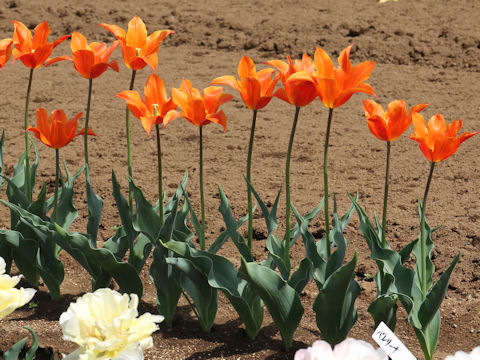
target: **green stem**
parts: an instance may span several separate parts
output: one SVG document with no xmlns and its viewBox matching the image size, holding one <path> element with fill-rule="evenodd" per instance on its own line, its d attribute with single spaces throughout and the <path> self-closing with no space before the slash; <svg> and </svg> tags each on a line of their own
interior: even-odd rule
<svg viewBox="0 0 480 360">
<path fill-rule="evenodd" d="M 390 158 L 391 142 L 387 140 L 387 145 L 386 168 L 385 182 L 384 191 L 384 201 L 383 205 L 382 224 L 381 242 L 382 248 L 386 248 L 386 232 L 387 210 L 388 197 L 389 183 L 389 178 Z"/>
<path fill-rule="evenodd" d="M 25 119 L 24 123 L 25 137 L 25 185 L 26 185 L 25 189 L 27 198 L 29 203 L 32 201 L 32 193 L 30 177 L 30 166 L 29 155 L 30 151 L 29 142 L 29 135 L 27 129 L 29 125 L 28 116 L 29 103 L 33 74 L 34 69 L 30 69 L 29 78 L 26 97 L 25 110 Z"/>
<path fill-rule="evenodd" d="M 161 145 L 159 124 L 155 124 L 157 140 L 157 157 L 158 179 L 158 188 L 159 204 L 160 226 L 163 226 L 164 222 L 163 205 L 163 199 L 162 176 L 162 172 L 161 151 Z"/>
<path fill-rule="evenodd" d="M 435 162 L 431 162 L 431 165 L 427 182 L 421 207 L 421 222 L 420 226 L 421 234 L 420 238 L 421 244 L 421 257 L 420 261 L 421 265 L 421 282 L 422 300 L 426 299 L 427 289 L 427 284 L 426 255 L 427 257 L 426 250 L 425 227 L 425 219 L 427 199 L 430 185 L 433 175 L 434 168 L 435 166 Z"/>
<path fill-rule="evenodd" d="M 201 229 L 200 240 L 201 250 L 203 251 L 205 247 L 205 214 L 204 197 L 203 174 L 203 151 L 202 130 L 202 126 L 199 126 L 200 146 L 200 150 L 199 148 L 200 154 L 199 160 L 200 172 L 200 186 L 201 208 Z"/>
<path fill-rule="evenodd" d="M 329 201 L 328 182 L 328 151 L 331 123 L 333 112 L 333 108 L 329 108 L 329 113 L 328 117 L 327 128 L 325 137 L 324 154 L 324 162 L 323 166 L 324 174 L 324 199 L 325 221 L 326 247 L 327 257 L 328 258 L 330 257 L 331 249 L 330 236 L 329 238 L 330 233 L 329 210 L 328 205 Z"/>
<path fill-rule="evenodd" d="M 89 170 L 88 143 L 88 135 L 89 121 L 90 109 L 92 90 L 92 83 L 93 83 L 92 79 L 89 79 L 88 97 L 87 100 L 86 118 L 85 123 L 84 144 L 84 151 L 85 163 L 87 166 L 87 180 L 89 180 Z"/>
<path fill-rule="evenodd" d="M 253 144 L 255 129 L 256 124 L 257 110 L 253 110 L 253 116 L 249 144 L 247 163 L 247 179 L 249 184 L 252 184 L 251 179 L 251 164 L 253 148 Z M 248 215 L 249 213 L 248 222 L 248 246 L 251 251 L 253 235 L 253 213 L 252 192 L 250 186 L 247 185 L 248 203 Z"/>
<path fill-rule="evenodd" d="M 128 106 L 126 106 L 126 127 L 127 149 L 127 157 L 128 175 L 131 180 L 133 175 L 132 168 L 132 155 L 131 151 L 130 130 L 130 112 Z M 132 212 L 133 212 L 133 194 L 131 189 L 129 186 L 129 206 Z M 133 90 L 134 82 L 135 80 L 136 70 L 132 70 L 132 72 L 129 90 Z"/>
<path fill-rule="evenodd" d="M 54 208 L 53 215 L 54 223 L 58 222 L 57 221 L 57 214 L 58 198 L 59 178 L 60 170 L 59 153 L 59 149 L 55 149 L 56 167 L 55 187 L 54 200 Z"/>
<path fill-rule="evenodd" d="M 291 215 L 290 196 L 290 161 L 295 132 L 299 113 L 300 107 L 297 106 L 295 110 L 294 120 L 292 125 L 286 159 L 285 176 L 286 198 L 286 233 L 285 238 L 284 257 L 284 261 L 287 265 L 289 261 L 290 239 L 290 219 Z"/>
</svg>

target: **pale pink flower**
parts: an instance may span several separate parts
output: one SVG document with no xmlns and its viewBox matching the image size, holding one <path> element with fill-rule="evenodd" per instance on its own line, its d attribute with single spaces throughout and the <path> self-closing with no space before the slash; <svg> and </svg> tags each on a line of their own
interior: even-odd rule
<svg viewBox="0 0 480 360">
<path fill-rule="evenodd" d="M 376 349 L 370 344 L 364 341 L 351 338 L 348 338 L 335 346 L 333 351 L 330 345 L 325 341 L 315 341 L 312 346 L 306 349 L 298 350 L 295 355 L 294 360 L 383 360 L 387 358 L 385 352 L 381 349 Z"/>
<path fill-rule="evenodd" d="M 446 357 L 445 360 L 480 360 L 480 346 L 473 349 L 471 353 L 467 353 L 463 351 L 459 351 L 452 355 Z"/>
</svg>

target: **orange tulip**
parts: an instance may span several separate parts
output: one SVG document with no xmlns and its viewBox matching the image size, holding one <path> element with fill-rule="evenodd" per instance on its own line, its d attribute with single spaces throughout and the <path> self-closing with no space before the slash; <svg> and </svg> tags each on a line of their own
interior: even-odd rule
<svg viewBox="0 0 480 360">
<path fill-rule="evenodd" d="M 226 85 L 230 86 L 239 92 L 246 106 L 253 110 L 258 110 L 264 108 L 271 100 L 275 86 L 279 79 L 279 77 L 272 78 L 273 69 L 263 69 L 257 73 L 255 65 L 251 58 L 245 55 L 244 55 L 240 61 L 238 67 L 238 73 L 240 80 L 238 80 L 233 76 L 224 76 L 216 78 L 212 82 L 213 85 Z"/>
<path fill-rule="evenodd" d="M 175 110 L 177 107 L 171 97 L 167 99 L 164 82 L 158 75 L 152 73 L 147 80 L 144 90 L 145 100 L 142 99 L 137 91 L 131 91 L 129 90 L 120 92 L 116 97 L 124 99 L 127 103 L 127 105 L 130 110 L 137 118 L 141 120 L 143 127 L 149 136 L 154 124 L 162 124 L 165 116 L 170 110 Z"/>
<path fill-rule="evenodd" d="M 375 95 L 372 87 L 363 82 L 368 79 L 375 65 L 375 61 L 366 61 L 355 66 L 352 65 L 349 59 L 350 52 L 353 45 L 350 45 L 342 51 L 338 59 L 340 67 L 334 68 L 331 60 L 327 53 L 321 48 L 317 48 L 314 59 L 317 72 L 317 90 L 322 101 L 327 108 L 335 108 L 339 107 L 349 100 L 354 93 L 359 92 Z"/>
<path fill-rule="evenodd" d="M 8 38 L 6 39 L 0 40 L 0 69 L 4 67 L 6 63 L 10 58 L 12 51 L 12 46 L 13 40 Z"/>
<path fill-rule="evenodd" d="M 349 59 L 352 44 L 342 51 L 338 59 L 340 67 L 334 68 L 331 60 L 327 53 L 321 48 L 317 48 L 314 58 L 315 62 L 315 71 L 308 71 L 308 69 L 293 74 L 288 80 L 292 85 L 301 86 L 306 83 L 310 83 L 315 84 L 318 94 L 324 105 L 329 108 L 335 108 L 339 107 L 349 100 L 354 93 L 359 92 L 375 95 L 372 87 L 364 82 L 369 76 L 375 65 L 375 61 L 366 61 L 353 67 Z"/>
<path fill-rule="evenodd" d="M 426 127 L 425 125 L 425 121 L 423 116 L 417 113 L 413 115 L 414 132 L 416 132 L 409 137 L 418 142 L 420 149 L 426 158 L 433 162 L 438 162 L 444 160 L 454 154 L 462 142 L 477 134 L 477 132 L 466 132 L 457 137 L 458 132 L 462 126 L 462 120 L 455 120 L 447 126 L 445 120 L 442 115 L 438 114 L 431 117 Z"/>
<path fill-rule="evenodd" d="M 372 100 L 363 100 L 363 106 L 370 131 L 379 139 L 385 141 L 392 141 L 400 137 L 411 124 L 413 115 L 428 106 L 428 104 L 419 104 L 413 107 L 407 115 L 406 103 L 402 100 L 395 100 L 388 105 L 386 113 L 384 112 L 382 106 Z"/>
<path fill-rule="evenodd" d="M 48 66 L 59 61 L 66 60 L 73 62 L 75 68 L 83 78 L 93 79 L 98 77 L 110 67 L 117 72 L 119 71 L 118 64 L 115 60 L 108 62 L 109 57 L 118 45 L 118 41 L 115 41 L 110 48 L 104 43 L 93 42 L 88 45 L 86 38 L 81 34 L 77 32 L 72 33 L 71 43 L 72 57 L 66 55 L 48 60 L 45 66 Z"/>
<path fill-rule="evenodd" d="M 156 31 L 147 37 L 147 32 L 145 24 L 140 17 L 136 16 L 130 20 L 127 32 L 118 26 L 102 23 L 101 26 L 113 33 L 115 37 L 119 40 L 122 48 L 122 52 L 125 63 L 125 65 L 133 70 L 141 70 L 148 64 L 155 72 L 158 61 L 157 51 L 162 41 L 169 35 L 175 32 L 171 30 L 160 30 Z"/>
<path fill-rule="evenodd" d="M 192 83 L 188 79 L 183 79 L 180 89 L 172 88 L 172 98 L 174 103 L 181 108 L 181 112 L 174 110 L 169 111 L 164 118 L 163 122 L 165 126 L 171 121 L 178 117 L 182 117 L 196 126 L 201 127 L 212 122 L 221 125 L 226 132 L 226 124 L 227 120 L 223 110 L 219 111 L 219 107 L 223 104 L 231 100 L 233 96 L 229 94 L 223 94 L 223 90 L 221 87 L 211 86 L 204 89 L 202 95 L 198 89 L 192 87 Z"/>
<path fill-rule="evenodd" d="M 287 55 L 288 63 L 278 60 L 272 60 L 265 63 L 276 68 L 280 71 L 280 78 L 283 84 L 283 88 L 278 89 L 273 95 L 289 103 L 298 107 L 306 106 L 314 100 L 318 95 L 313 81 L 292 81 L 296 73 L 305 73 L 306 76 L 310 77 L 314 70 L 312 59 L 308 55 L 304 54 L 301 60 L 296 60 L 294 65 L 292 62 L 290 56 Z"/>
<path fill-rule="evenodd" d="M 43 22 L 35 27 L 33 39 L 30 31 L 23 23 L 16 21 L 12 21 L 14 28 L 13 42 L 14 46 L 13 53 L 14 61 L 20 59 L 25 66 L 32 69 L 40 67 L 47 59 L 51 54 L 54 48 L 69 37 L 71 35 L 66 35 L 61 37 L 52 43 L 48 43 L 47 40 L 50 30 L 47 22 Z"/>
<path fill-rule="evenodd" d="M 81 135 L 85 133 L 85 129 L 82 129 L 77 133 L 77 121 L 82 115 L 82 113 L 78 113 L 73 119 L 68 120 L 63 110 L 54 110 L 47 118 L 47 113 L 45 109 L 39 108 L 36 113 L 37 119 L 37 127 L 29 126 L 27 130 L 33 132 L 36 137 L 47 146 L 55 149 L 59 149 L 70 143 L 74 137 Z M 97 135 L 90 129 L 88 129 L 88 135 Z"/>
</svg>

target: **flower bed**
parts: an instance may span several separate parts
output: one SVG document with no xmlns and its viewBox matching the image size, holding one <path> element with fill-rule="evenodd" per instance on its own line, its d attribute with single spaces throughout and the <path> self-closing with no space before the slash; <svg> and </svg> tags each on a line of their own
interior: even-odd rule
<svg viewBox="0 0 480 360">
<path fill-rule="evenodd" d="M 344 213 L 349 204 L 349 200 L 345 193 L 360 190 L 360 204 L 367 208 L 367 213 L 371 214 L 375 208 L 380 214 L 381 203 L 382 183 L 384 154 L 378 144 L 370 140 L 361 108 L 360 100 L 357 94 L 352 100 L 336 112 L 332 127 L 332 142 L 333 146 L 329 154 L 332 163 L 330 168 L 332 191 L 336 191 L 339 203 L 340 213 Z M 238 170 L 236 174 L 232 175 L 232 161 L 238 161 L 237 169 L 244 166 L 247 146 L 245 141 L 248 137 L 249 121 L 244 109 L 239 100 L 230 102 L 238 106 L 231 107 L 233 115 L 228 114 L 229 124 L 229 131 L 223 135 L 226 142 L 219 146 L 218 139 L 222 137 L 220 131 L 206 128 L 204 141 L 206 153 L 204 162 L 206 173 L 205 177 L 206 211 L 207 230 L 206 234 L 207 244 L 213 240 L 219 233 L 223 222 L 214 218 L 219 217 L 217 209 L 219 201 L 215 187 L 215 183 L 222 184 L 237 218 L 246 213 L 245 195 L 243 179 L 243 170 Z M 113 234 L 111 227 L 120 225 L 116 212 L 109 209 L 113 203 L 111 197 L 110 170 L 104 170 L 114 168 L 122 189 L 126 189 L 127 185 L 124 179 L 126 164 L 124 144 L 118 145 L 126 138 L 122 134 L 124 127 L 123 113 L 112 108 L 125 107 L 121 100 L 114 100 L 113 96 L 119 91 L 128 87 L 121 85 L 121 81 L 114 77 L 116 74 L 107 72 L 99 80 L 95 80 L 94 95 L 93 109 L 98 106 L 97 95 L 101 99 L 103 116 L 116 122 L 114 126 L 109 122 L 103 134 L 93 125 L 98 115 L 93 115 L 98 110 L 92 110 L 91 125 L 99 137 L 90 142 L 91 176 L 93 188 L 104 200 L 110 198 L 108 205 L 104 207 L 105 211 L 102 218 L 102 227 L 100 233 L 101 240 L 105 240 Z M 309 210 L 318 203 L 323 192 L 323 184 L 320 178 L 323 152 L 319 149 L 322 147 L 327 114 L 320 105 L 311 110 L 306 107 L 302 112 L 299 121 L 295 144 L 293 148 L 292 175 L 292 201 L 299 209 L 302 214 Z M 265 110 L 259 113 L 258 129 L 256 135 L 271 145 L 264 147 L 261 141 L 255 143 L 258 155 L 254 151 L 254 159 L 253 178 L 255 188 L 260 192 L 263 199 L 270 199 L 266 202 L 272 204 L 278 188 L 283 184 L 283 165 L 288 139 L 287 133 L 290 128 L 292 115 L 287 114 L 293 111 L 292 107 L 274 100 Z M 422 196 L 421 185 L 424 175 L 428 169 L 418 170 L 423 164 L 418 152 L 412 151 L 414 143 L 407 139 L 402 139 L 394 149 L 402 154 L 401 161 L 393 158 L 396 165 L 392 166 L 392 190 L 391 203 L 395 204 L 388 220 L 394 224 L 389 232 L 389 242 L 398 241 L 403 246 L 409 241 L 415 238 L 418 228 L 415 204 L 410 202 L 416 198 Z M 164 149 L 164 180 L 169 198 L 180 182 L 185 168 L 191 169 L 188 188 L 194 208 L 200 215 L 199 190 L 196 180 L 198 175 L 198 166 L 192 159 L 197 157 L 198 135 L 194 132 L 188 134 L 185 126 L 177 125 L 177 119 L 167 129 L 164 136 L 163 146 L 167 146 L 168 151 Z M 462 291 L 466 291 L 467 297 L 465 301 L 475 303 L 475 255 L 474 245 L 476 237 L 474 227 L 468 228 L 468 221 L 459 222 L 453 215 L 464 214 L 471 219 L 475 217 L 475 212 L 459 205 L 454 205 L 447 208 L 444 204 L 445 214 L 440 217 L 438 221 L 444 224 L 444 228 L 436 231 L 435 238 L 450 238 L 452 233 L 461 238 L 467 242 L 463 246 L 467 253 L 461 262 L 469 262 L 474 270 L 469 270 L 472 274 L 466 281 L 474 282 L 469 290 L 460 290 L 460 297 Z M 153 202 L 156 197 L 156 186 L 153 180 L 156 176 L 155 142 L 153 136 L 146 141 L 146 136 L 139 127 L 135 130 L 135 121 L 132 116 L 132 140 L 140 142 L 133 147 L 134 159 L 133 163 L 134 173 L 134 180 L 149 201 Z M 206 87 L 213 77 L 225 74 L 233 74 L 240 56 L 217 51 L 215 62 L 220 69 L 211 69 L 201 75 L 196 75 L 191 68 L 186 68 L 178 60 L 181 56 L 174 62 L 165 54 L 160 53 L 161 59 L 160 63 L 171 71 L 163 76 L 163 71 L 159 69 L 159 73 L 165 78 L 168 87 L 179 87 L 179 78 L 175 74 L 189 78 L 199 76 L 198 82 L 203 82 Z M 55 94 L 55 89 L 50 98 L 46 90 L 35 95 L 35 77 L 32 98 L 34 103 L 42 103 L 52 104 L 44 107 L 53 107 L 64 108 L 71 118 L 74 113 L 84 110 L 84 104 L 86 100 L 87 82 L 83 81 L 84 89 L 79 91 L 79 86 L 82 82 L 79 76 L 75 82 L 72 78 L 58 82 L 72 81 L 70 86 L 75 88 L 75 99 L 81 98 L 81 94 L 85 94 L 85 99 L 72 102 L 65 95 Z M 350 241 L 348 249 L 347 258 L 352 259 L 354 249 L 358 249 L 361 265 L 357 272 L 358 279 L 363 287 L 375 291 L 368 281 L 368 274 L 373 275 L 376 271 L 372 262 L 368 260 L 369 253 L 361 236 L 358 231 L 358 223 L 355 218 L 347 229 L 346 234 Z M 475 186 L 462 179 L 468 179 L 464 174 L 465 167 L 457 162 L 469 163 L 473 155 L 469 154 L 465 155 L 466 151 L 460 156 L 455 155 L 455 164 L 442 171 L 451 175 L 441 175 L 433 181 L 433 190 L 436 186 L 454 190 L 445 190 L 456 199 L 468 195 L 458 193 L 458 187 L 463 186 L 468 193 L 469 186 Z M 439 245 L 440 241 L 435 241 L 438 251 L 434 253 L 436 268 L 445 270 L 459 247 L 456 243 L 450 251 L 442 248 L 445 244 Z M 207 66 L 208 60 L 213 61 L 208 53 L 203 54 L 207 58 L 203 60 L 201 51 L 180 46 L 174 47 L 174 39 L 168 47 L 169 40 L 165 40 L 169 54 L 176 50 L 186 55 L 193 51 L 198 55 L 191 61 L 198 66 Z M 391 77 L 397 76 L 388 67 L 382 65 L 377 79 L 372 75 L 372 84 L 380 96 L 380 90 L 388 89 L 386 83 L 392 81 Z M 71 149 L 67 146 L 61 154 L 70 162 L 70 166 L 76 171 L 82 162 L 82 152 L 79 142 L 76 147 Z M 70 67 L 59 64 L 46 69 L 41 69 L 34 74 L 47 83 L 57 81 L 50 76 L 58 71 L 75 71 Z M 7 175 L 11 176 L 8 172 L 8 164 L 14 164 L 20 152 L 9 154 L 8 150 L 16 140 L 20 144 L 20 140 L 23 135 L 19 127 L 18 131 L 20 135 L 16 135 L 10 140 L 7 132 L 5 150 L 5 164 L 7 168 Z M 436 222 L 439 211 L 440 192 L 437 187 L 427 210 L 432 212 L 428 219 L 433 226 Z M 42 158 L 41 167 L 42 175 L 48 180 L 55 173 L 54 166 L 47 164 L 46 158 L 51 158 L 52 154 L 40 148 Z M 265 259 L 265 240 L 259 239 L 252 243 L 254 257 L 259 261 Z M 431 102 L 429 95 L 419 92 L 415 97 L 409 91 L 408 95 L 403 96 L 409 105 L 424 102 Z M 474 322 L 470 329 L 462 329 L 464 325 L 456 324 L 468 335 L 459 339 L 459 344 L 467 340 L 467 344 L 457 347 L 467 350 L 475 344 L 468 343 L 469 336 L 474 336 L 477 327 Z M 304 308 L 310 308 L 317 291 L 315 286 L 307 286 L 302 301 Z M 223 255 L 227 255 L 237 268 L 240 264 L 238 255 L 231 245 L 226 245 Z M 298 264 L 306 253 L 298 243 L 291 254 L 293 265 Z M 324 228 L 323 222 L 320 215 L 312 225 L 311 231 L 319 238 Z M 262 219 L 258 218 L 253 221 L 257 233 L 255 238 L 261 238 L 258 233 L 266 234 Z M 359 300 L 364 302 L 362 323 L 370 321 L 365 311 L 367 305 L 372 299 L 372 293 L 367 293 L 366 298 Z M 82 216 L 86 215 L 85 205 L 81 207 L 82 191 L 77 190 L 76 202 Z M 390 101 L 401 96 L 396 96 L 396 88 L 390 95 L 377 101 L 385 105 Z M 81 219 L 74 224 L 72 229 L 83 231 L 86 225 L 86 220 Z M 450 120 L 461 115 L 454 112 L 449 113 L 437 105 L 438 111 L 447 114 Z M 371 59 L 364 54 L 357 53 L 354 63 Z M 302 339 L 306 345 L 312 344 L 314 337 L 297 338 L 296 333 L 294 340 Z M 371 161 L 370 156 L 363 156 L 365 142 L 370 144 Z M 453 290 L 462 289 L 463 283 L 457 279 L 453 284 Z M 191 315 L 181 312 L 180 323 L 184 321 L 188 322 Z M 414 77 L 418 68 L 407 68 L 408 75 Z M 278 55 L 268 54 L 265 59 L 277 58 L 284 59 L 285 55 Z M 345 151 L 345 149 L 353 146 L 356 142 L 359 146 L 357 151 Z M 11 67 L 19 74 L 23 70 L 18 63 Z M 280 204 L 278 219 L 283 219 L 284 206 Z M 81 176 L 75 186 L 78 189 L 84 189 Z M 147 76 L 141 77 L 140 73 L 136 83 L 144 84 Z M 456 73 L 443 70 L 446 78 L 453 77 Z M 231 318 L 232 309 L 219 311 L 231 315 L 225 317 L 226 321 Z M 243 143 L 238 134 L 233 133 L 236 129 L 244 134 Z M 449 201 L 444 199 L 449 204 L 467 203 L 458 200 L 454 203 L 453 198 Z M 226 301 L 220 300 L 220 308 L 228 308 Z M 475 128 L 473 119 L 469 119 L 472 123 L 466 127 L 471 130 Z M 79 295 L 78 288 L 73 288 L 70 294 Z M 216 336 L 215 327 L 212 335 L 216 341 L 223 341 Z M 146 296 L 149 304 L 155 304 L 150 293 L 150 298 Z M 399 324 L 400 332 L 406 329 L 405 324 Z M 105 148 L 112 149 L 111 154 L 105 155 Z M 334 51 L 333 46 L 325 45 L 327 50 Z M 127 77 L 124 70 L 123 82 L 128 83 Z M 360 181 L 365 176 L 368 187 Z M 99 19 L 99 22 L 108 21 L 113 23 L 115 19 L 109 20 Z M 84 283 L 84 291 L 89 291 L 88 284 Z M 451 319 L 459 318 L 457 310 Z M 306 347 L 295 342 L 293 347 Z M 139 172 L 140 176 L 136 174 L 136 167 L 142 168 Z M 112 91 L 113 85 L 118 83 L 119 87 Z M 110 131 L 116 131 L 118 136 L 112 136 Z M 266 336 L 265 330 L 261 330 L 260 336 Z M 245 340 L 240 347 L 249 346 Z M 8 69 L 1 73 L 8 77 Z M 261 115 L 265 116 L 266 120 L 262 124 Z M 430 76 L 434 76 L 437 72 L 433 69 Z M 269 108 L 274 108 L 273 113 L 269 115 Z M 406 84 L 400 86 L 399 92 L 403 87 L 409 88 Z M 313 320 L 311 329 L 316 332 Z M 344 43 L 341 47 L 337 47 L 337 51 L 347 45 Z M 465 109 L 469 109 L 471 104 L 465 104 Z M 49 194 L 53 193 L 53 185 L 49 190 Z M 144 283 L 148 283 L 148 278 L 144 276 Z M 63 47 L 63 52 L 67 51 L 69 47 Z M 276 349 L 280 351 L 281 347 L 278 343 Z M 243 120 L 235 123 L 234 118 Z M 303 157 L 294 154 L 302 152 Z M 461 103 L 460 97 L 458 98 L 456 104 Z M 5 228 L 11 227 L 6 221 Z M 216 355 L 220 356 L 221 346 Z M 306 143 L 298 139 L 308 139 Z M 463 172 L 458 172 L 457 167 L 461 168 Z M 465 268 L 460 267 L 461 271 L 465 273 Z M 110 97 L 104 95 L 111 91 Z M 171 147 L 178 150 L 170 152 Z M 114 111 L 118 114 L 111 118 Z M 303 193 L 319 195 L 301 195 Z M 206 353 L 202 353 L 204 357 L 209 357 Z M 175 28 L 176 32 L 180 32 L 179 28 Z M 49 76 L 41 72 L 49 72 Z M 123 61 L 117 56 L 118 62 Z M 232 105 L 226 104 L 225 109 Z M 169 129 L 173 128 L 171 136 Z M 354 129 L 350 134 L 348 129 Z M 409 196 L 405 195 L 407 188 Z M 212 220 L 211 214 L 216 214 Z M 311 314 L 307 319 L 313 319 Z M 44 100 L 41 96 L 48 96 Z M 57 102 L 57 98 L 64 99 Z M 277 126 L 280 122 L 284 126 Z M 423 72 L 428 71 L 421 67 Z M 18 110 L 15 115 L 18 119 Z M 195 327 L 199 324 L 194 321 Z M 362 146 L 357 142 L 361 140 Z M 470 80 L 465 76 L 465 81 Z M 215 151 L 218 146 L 220 151 Z M 115 164 L 115 159 L 120 160 Z M 470 330 L 475 331 L 470 335 Z M 212 144 L 216 144 L 212 150 Z M 279 168 L 278 163 L 283 164 Z M 150 169 L 147 173 L 144 169 Z M 281 223 L 281 229 L 285 225 Z M 72 265 L 74 269 L 78 265 Z M 469 299 L 468 294 L 473 295 Z M 457 323 L 451 322 L 451 326 Z M 459 82 L 458 76 L 455 81 Z M 457 300 L 456 304 L 462 303 Z M 380 151 L 376 153 L 377 147 Z M 141 149 L 137 155 L 134 154 Z M 110 160 L 103 158 L 107 156 Z M 442 172 L 437 170 L 436 174 Z M 359 133 L 363 135 L 361 139 Z"/>
</svg>

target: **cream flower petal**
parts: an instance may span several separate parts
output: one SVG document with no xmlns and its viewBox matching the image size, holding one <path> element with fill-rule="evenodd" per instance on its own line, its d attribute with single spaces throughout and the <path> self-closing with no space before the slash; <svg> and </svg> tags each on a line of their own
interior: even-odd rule
<svg viewBox="0 0 480 360">
<path fill-rule="evenodd" d="M 153 346 L 152 333 L 158 329 L 156 324 L 164 320 L 163 316 L 158 316 L 147 313 L 139 317 L 137 309 L 139 300 L 137 295 L 122 294 L 107 288 L 98 290 L 93 293 L 87 293 L 70 305 L 66 312 L 61 315 L 60 322 L 65 340 L 69 340 L 78 344 L 80 347 L 66 359 L 91 360 L 105 360 L 109 359 L 118 360 L 130 359 L 137 360 L 143 359 L 143 350 Z"/>
</svg>

